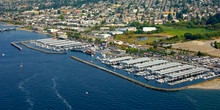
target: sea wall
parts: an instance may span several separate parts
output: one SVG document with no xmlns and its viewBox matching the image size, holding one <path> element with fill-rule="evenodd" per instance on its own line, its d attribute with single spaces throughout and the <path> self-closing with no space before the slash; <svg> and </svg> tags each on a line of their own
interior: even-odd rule
<svg viewBox="0 0 220 110">
<path fill-rule="evenodd" d="M 162 91 L 178 91 L 183 89 L 187 89 L 189 87 L 185 87 L 170 89 L 160 88 L 152 86 L 146 84 L 130 78 L 123 75 L 119 74 L 115 72 L 102 67 L 88 62 L 73 56 L 69 56 L 72 58 L 76 60 L 89 65 L 97 68 L 110 73 L 122 78 L 123 78 L 134 83 L 141 85 L 141 86 L 155 90 Z"/>
<path fill-rule="evenodd" d="M 18 42 L 11 42 L 11 45 L 15 47 L 20 50 L 23 50 L 21 49 L 23 48 L 16 44 Z"/>
<path fill-rule="evenodd" d="M 28 48 L 36 50 L 42 52 L 49 54 L 66 54 L 66 52 L 52 52 L 43 50 L 29 46 L 30 45 L 25 44 L 25 42 L 21 42 L 21 44 Z"/>
</svg>

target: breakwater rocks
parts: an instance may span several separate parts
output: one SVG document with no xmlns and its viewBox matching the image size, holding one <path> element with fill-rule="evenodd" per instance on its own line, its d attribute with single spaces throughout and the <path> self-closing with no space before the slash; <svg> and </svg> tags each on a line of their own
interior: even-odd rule
<svg viewBox="0 0 220 110">
<path fill-rule="evenodd" d="M 102 67 L 88 62 L 73 56 L 69 56 L 72 58 L 83 63 L 87 64 L 102 70 L 108 72 L 117 76 L 125 79 L 134 83 L 141 85 L 141 86 L 155 90 L 162 91 L 177 91 L 185 89 L 189 88 L 188 87 L 184 87 L 171 89 L 161 88 L 151 86 L 138 81 L 122 75 L 115 72 Z"/>
<path fill-rule="evenodd" d="M 11 42 L 11 45 L 15 47 L 20 50 L 22 50 L 22 47 L 21 47 L 15 43 L 19 43 L 17 42 Z"/>
<path fill-rule="evenodd" d="M 66 54 L 66 52 L 52 52 L 43 50 L 29 46 L 30 45 L 28 45 L 24 43 L 29 41 L 24 41 L 20 43 L 23 45 L 24 45 L 24 46 L 29 48 L 32 49 L 42 52 L 49 54 Z"/>
</svg>

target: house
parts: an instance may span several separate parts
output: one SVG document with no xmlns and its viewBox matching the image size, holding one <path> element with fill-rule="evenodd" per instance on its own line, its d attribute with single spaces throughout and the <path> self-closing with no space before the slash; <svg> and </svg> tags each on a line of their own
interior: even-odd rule
<svg viewBox="0 0 220 110">
<path fill-rule="evenodd" d="M 114 41 L 115 44 L 122 45 L 124 43 L 121 41 Z"/>
<path fill-rule="evenodd" d="M 100 27 L 100 30 L 109 30 L 111 28 L 109 27 Z"/>
<path fill-rule="evenodd" d="M 121 31 L 111 31 L 107 33 L 110 33 L 108 34 L 115 35 L 119 35 L 124 33 Z"/>
<path fill-rule="evenodd" d="M 110 34 L 99 34 L 99 37 L 103 38 L 107 38 L 111 36 Z"/>
<path fill-rule="evenodd" d="M 57 34 L 55 33 L 59 30 L 55 29 L 48 29 L 47 32 L 51 34 Z"/>
<path fill-rule="evenodd" d="M 157 28 L 155 27 L 143 27 L 143 31 L 146 32 L 157 30 Z"/>
</svg>

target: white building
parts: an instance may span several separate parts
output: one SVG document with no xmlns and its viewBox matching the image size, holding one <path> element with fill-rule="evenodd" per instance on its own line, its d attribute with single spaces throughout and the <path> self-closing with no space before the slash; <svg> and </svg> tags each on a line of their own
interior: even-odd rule
<svg viewBox="0 0 220 110">
<path fill-rule="evenodd" d="M 59 31 L 56 29 L 48 29 L 47 32 L 51 34 L 57 34 L 55 33 Z"/>
<path fill-rule="evenodd" d="M 157 28 L 155 27 L 143 27 L 143 31 L 146 32 L 157 30 Z"/>
<path fill-rule="evenodd" d="M 121 41 L 114 41 L 115 44 L 122 45 L 124 43 Z"/>
<path fill-rule="evenodd" d="M 63 39 L 67 39 L 69 37 L 66 35 L 61 35 L 59 36 L 58 37 L 58 38 Z"/>
<path fill-rule="evenodd" d="M 103 38 L 107 38 L 111 36 L 110 34 L 100 34 L 99 37 Z"/>
<path fill-rule="evenodd" d="M 124 33 L 121 31 L 111 31 L 107 33 L 110 33 L 108 34 L 115 35 L 119 35 Z"/>
</svg>

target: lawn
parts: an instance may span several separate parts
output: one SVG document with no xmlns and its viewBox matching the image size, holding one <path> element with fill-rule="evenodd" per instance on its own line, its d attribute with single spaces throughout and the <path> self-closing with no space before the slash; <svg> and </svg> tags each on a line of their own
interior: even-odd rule
<svg viewBox="0 0 220 110">
<path fill-rule="evenodd" d="M 200 34 L 204 34 L 213 32 L 217 32 L 215 30 L 211 30 L 200 28 L 191 29 L 189 28 L 180 28 L 168 27 L 162 26 L 163 30 L 164 30 L 163 34 L 172 35 L 176 35 L 180 36 L 185 34 L 184 33 Z"/>
</svg>

